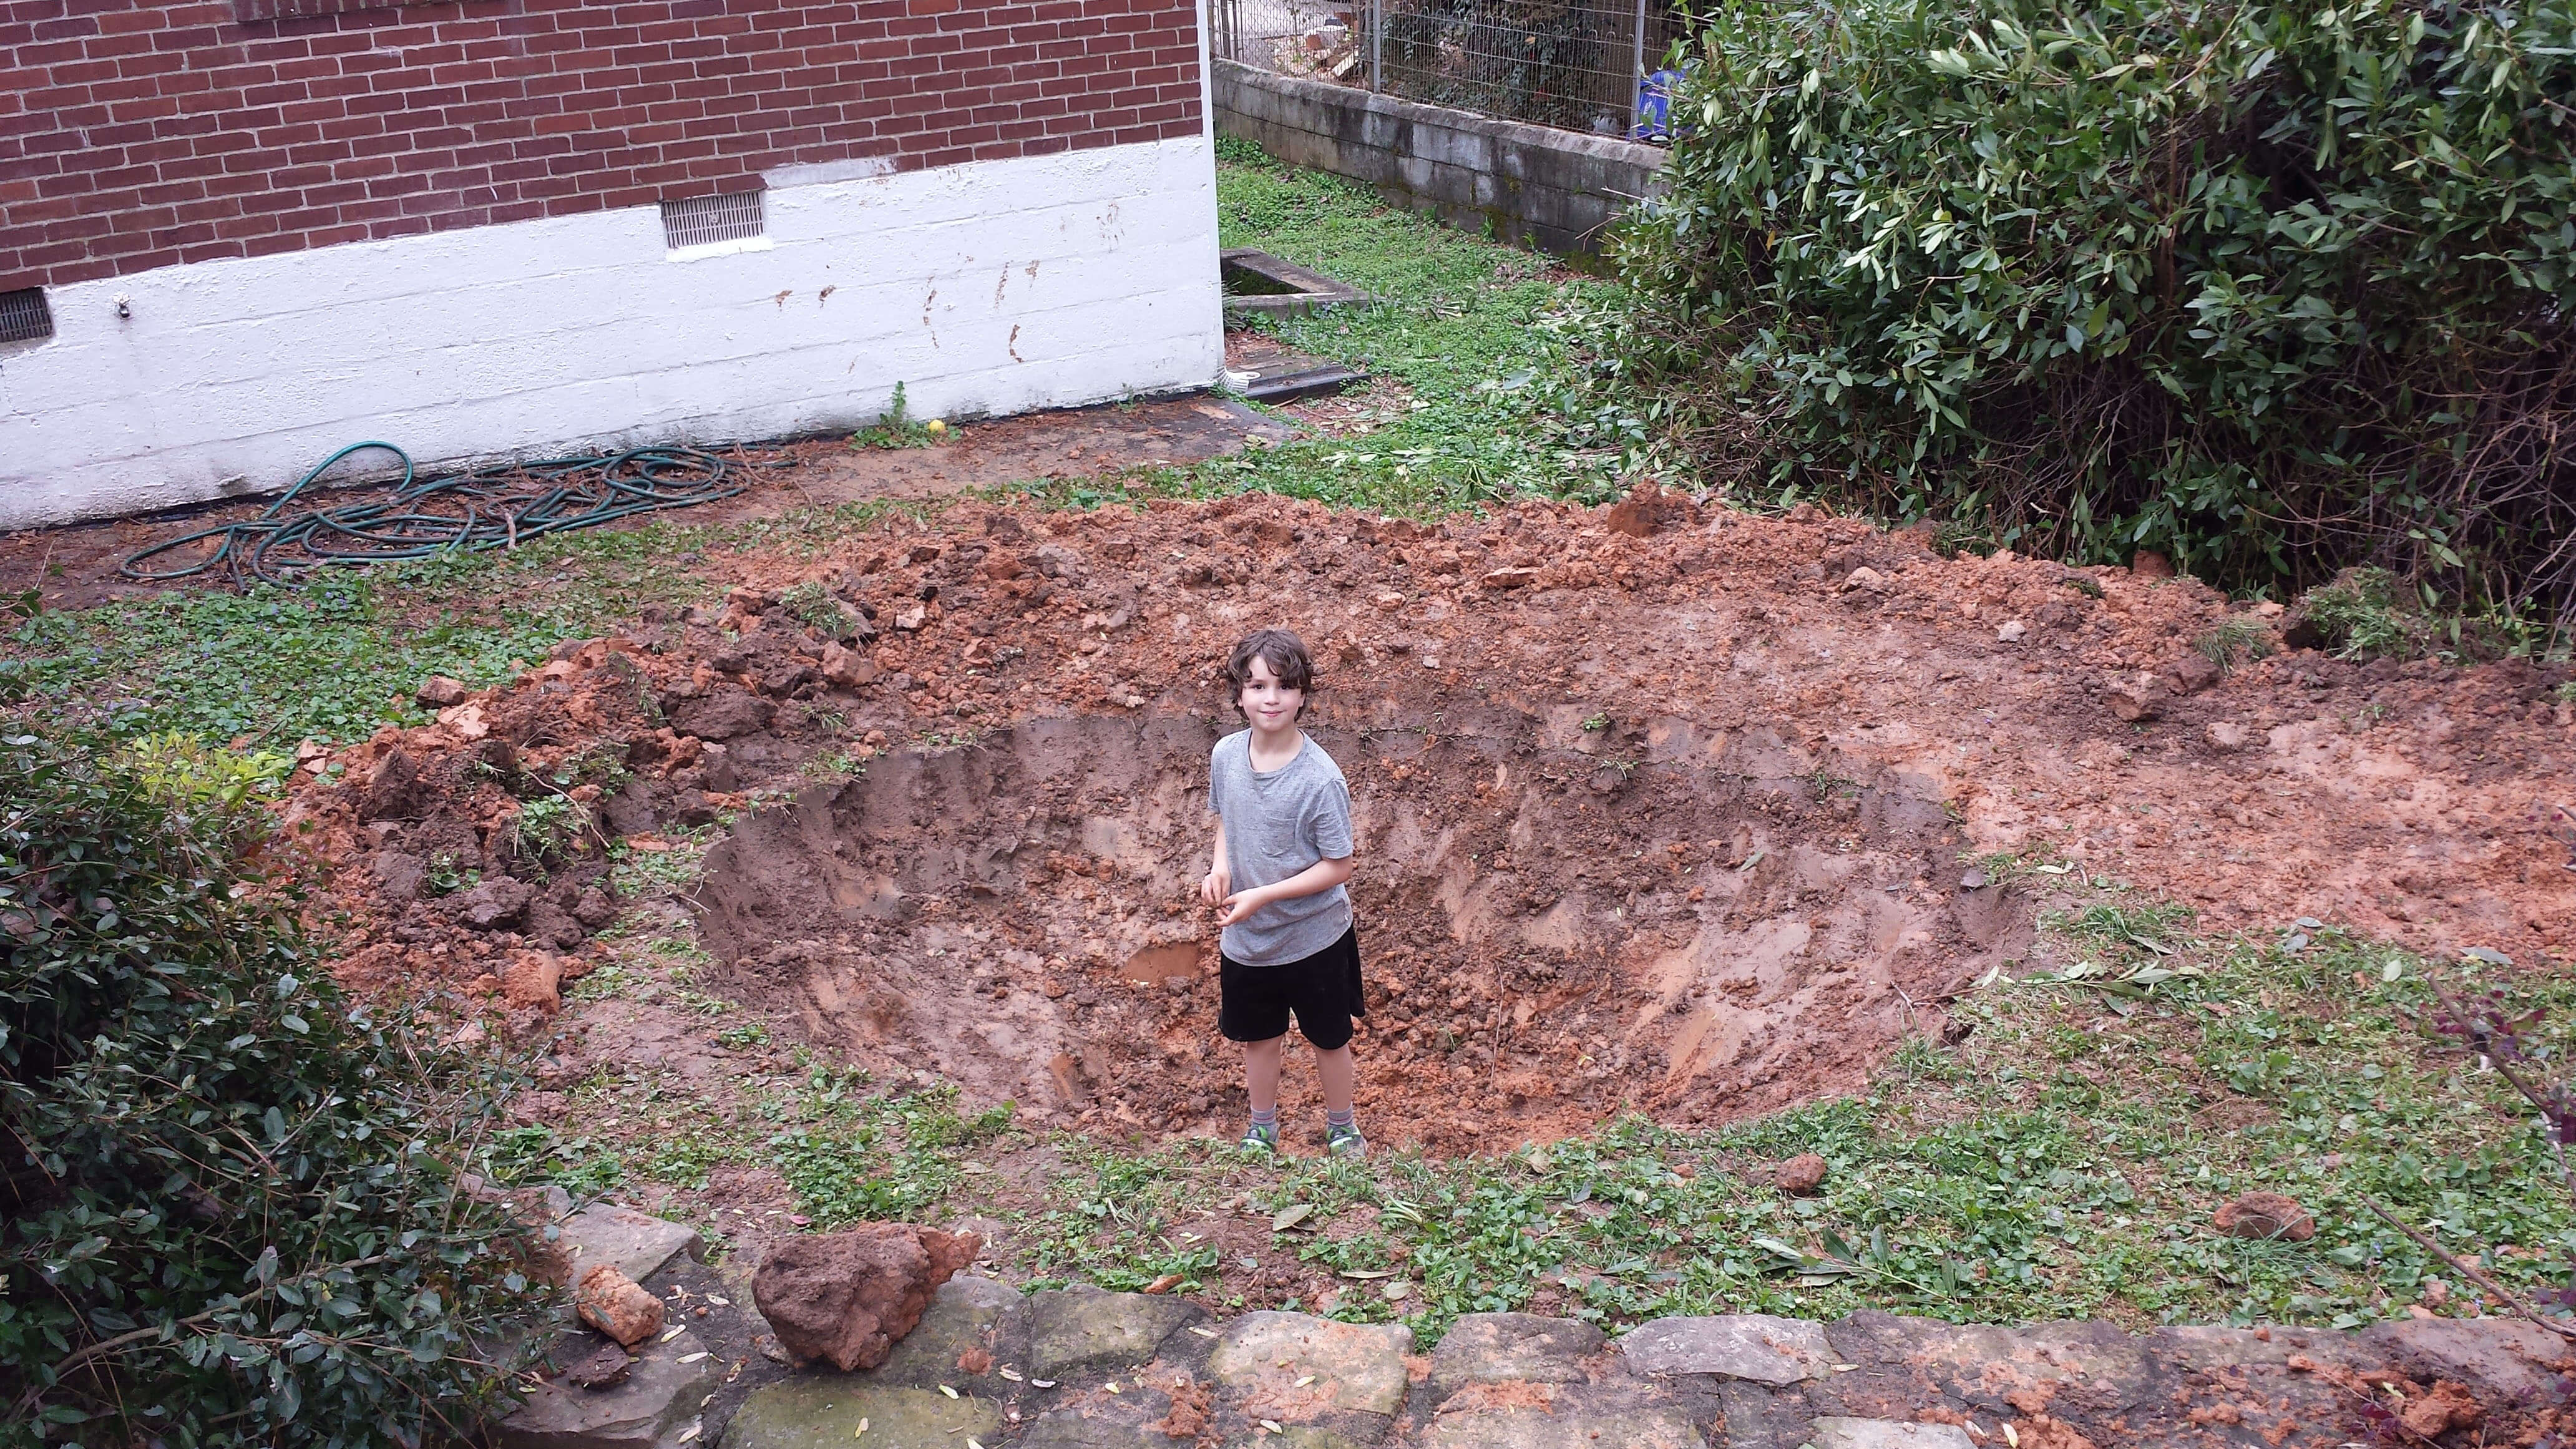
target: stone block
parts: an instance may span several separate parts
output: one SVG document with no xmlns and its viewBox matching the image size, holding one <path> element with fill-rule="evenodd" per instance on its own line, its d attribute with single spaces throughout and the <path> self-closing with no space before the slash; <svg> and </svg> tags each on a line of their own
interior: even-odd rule
<svg viewBox="0 0 2576 1449">
<path fill-rule="evenodd" d="M 1685 1412 L 1671 1405 L 1637 1406 L 1614 1410 L 1577 1406 L 1483 1408 L 1439 1415 L 1420 1435 L 1421 1449 L 1570 1449 L 1574 1446 L 1627 1449 L 1706 1449 L 1707 1442 Z"/>
<path fill-rule="evenodd" d="M 1017 1290 L 989 1278 L 959 1277 L 941 1285 L 921 1319 L 906 1336 L 896 1342 L 885 1361 L 869 1375 L 873 1383 L 932 1388 L 944 1383 L 964 1390 L 994 1382 L 994 1371 L 1025 1356 L 1025 1299 Z M 960 1361 L 973 1362 L 970 1354 L 979 1350 L 987 1356 L 982 1373 L 969 1373 Z"/>
<path fill-rule="evenodd" d="M 1814 1449 L 1977 1449 L 1976 1442 L 1958 1425 L 1913 1423 L 1885 1420 L 1831 1417 L 1814 1419 L 1808 1439 Z"/>
<path fill-rule="evenodd" d="M 934 1390 L 869 1384 L 862 1377 L 826 1372 L 785 1380 L 754 1391 L 735 1413 L 724 1434 L 723 1449 L 948 1449 L 962 1449 L 968 1437 L 992 1446 L 1000 1441 L 1005 1421 L 999 1400 L 970 1394 L 953 1399 Z"/>
<path fill-rule="evenodd" d="M 1186 1301 L 1164 1296 L 1108 1293 L 1087 1285 L 1076 1285 L 1064 1290 L 1037 1293 L 1030 1302 L 1032 1339 L 1029 1370 L 1034 1377 L 1060 1380 L 1094 1370 L 1116 1374 L 1151 1360 L 1165 1339 L 1185 1326 L 1206 1320 L 1206 1310 Z"/>
<path fill-rule="evenodd" d="M 2537 1405 L 2545 1401 L 2560 1378 L 2550 1366 L 2564 1357 L 2568 1344 L 2556 1334 L 2518 1319 L 2405 1319 L 2376 1325 L 2360 1334 L 2361 1344 L 2428 1378 L 2456 1380 L 2487 1400 Z"/>
<path fill-rule="evenodd" d="M 1581 1360 L 1602 1350 L 1606 1336 L 1598 1327 L 1570 1320 L 1515 1313 L 1485 1313 L 1460 1316 L 1432 1355 L 1429 1384 L 1434 1403 L 1441 1402 L 1471 1383 L 1580 1383 L 1588 1379 Z"/>
<path fill-rule="evenodd" d="M 691 1419 L 716 1382 L 716 1364 L 701 1340 L 685 1331 L 673 1339 L 641 1346 L 623 1381 L 605 1390 L 585 1390 L 557 1380 L 538 1385 L 521 1408 L 500 1423 L 495 1441 L 499 1449 L 648 1449 Z"/>
<path fill-rule="evenodd" d="M 556 1245 L 570 1257 L 574 1277 L 603 1262 L 640 1284 L 681 1252 L 701 1258 L 703 1242 L 695 1229 L 625 1208 L 595 1203 L 559 1223 Z"/>
<path fill-rule="evenodd" d="M 1294 1313 L 1266 1311 L 1248 1314 L 1225 1328 L 1208 1363 L 1211 1377 L 1251 1418 L 1306 1419 L 1325 1409 L 1391 1415 L 1401 1409 L 1410 1385 L 1404 1357 L 1412 1348 L 1411 1329 L 1401 1325 L 1355 1325 Z"/>
<path fill-rule="evenodd" d="M 1821 1324 L 1760 1314 L 1661 1318 L 1641 1325 L 1619 1339 L 1620 1349 L 1633 1371 L 1648 1374 L 1705 1374 L 1778 1386 L 1827 1377 L 1833 1356 Z"/>
</svg>

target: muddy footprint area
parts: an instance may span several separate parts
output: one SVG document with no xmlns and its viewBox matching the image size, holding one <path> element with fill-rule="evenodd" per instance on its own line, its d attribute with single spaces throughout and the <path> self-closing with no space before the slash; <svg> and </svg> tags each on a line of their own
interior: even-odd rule
<svg viewBox="0 0 2576 1449">
<path fill-rule="evenodd" d="M 1580 1132 L 1625 1109 L 1677 1122 L 1726 1121 L 1861 1083 L 1870 1064 L 1908 1033 L 1941 1030 L 1943 999 L 2028 942 L 2030 910 L 1994 888 L 1959 890 L 1961 839 L 1928 782 L 1793 746 L 1764 731 L 1708 732 L 1675 718 L 1634 725 L 1494 709 L 1474 718 L 1348 720 L 1320 711 L 1309 728 L 1351 780 L 1360 865 L 1353 887 L 1371 1009 L 1363 1036 L 1360 1104 L 1383 1139 L 1444 1151 L 1496 1150 Z M 705 945 L 724 964 L 716 985 L 833 1053 L 889 1071 L 932 1071 L 1040 1121 L 1186 1135 L 1222 1131 L 1244 1107 L 1239 1056 L 1217 1033 L 1215 927 L 1194 893 L 1209 847 L 1205 767 L 1221 721 L 1093 716 L 1026 721 L 961 748 L 894 753 L 869 762 L 864 775 L 749 814 L 707 857 L 693 901 Z M 1292 1068 L 1286 1101 L 1302 1112 L 1311 1082 Z"/>
</svg>

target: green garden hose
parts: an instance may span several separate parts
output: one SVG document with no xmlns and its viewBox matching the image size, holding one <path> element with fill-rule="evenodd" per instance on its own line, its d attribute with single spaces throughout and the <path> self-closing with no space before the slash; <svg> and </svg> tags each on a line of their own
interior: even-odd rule
<svg viewBox="0 0 2576 1449">
<path fill-rule="evenodd" d="M 293 586 L 312 568 L 417 559 L 445 552 L 505 548 L 544 534 L 592 527 L 634 514 L 695 506 L 742 493 L 724 460 L 696 448 L 662 447 L 503 464 L 416 481 L 413 460 L 397 446 L 372 440 L 344 446 L 310 471 L 255 519 L 206 529 L 137 551 L 119 566 L 122 577 L 142 582 L 171 582 L 224 569 L 238 586 L 257 581 Z M 299 494 L 340 459 L 366 451 L 389 452 L 402 461 L 402 475 L 389 499 L 286 513 Z M 210 540 L 214 548 L 189 562 L 154 568 L 151 559 Z"/>
</svg>

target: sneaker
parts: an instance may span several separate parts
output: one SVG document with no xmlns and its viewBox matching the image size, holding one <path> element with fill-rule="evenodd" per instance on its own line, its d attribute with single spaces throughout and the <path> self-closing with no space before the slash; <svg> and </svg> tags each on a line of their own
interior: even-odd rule
<svg viewBox="0 0 2576 1449">
<path fill-rule="evenodd" d="M 1328 1124 L 1327 1135 L 1327 1149 L 1333 1156 L 1357 1160 L 1367 1157 L 1368 1146 L 1364 1137 L 1356 1126 L 1332 1126 Z"/>
<path fill-rule="evenodd" d="M 1239 1150 L 1248 1156 L 1276 1157 L 1278 1153 L 1278 1130 L 1276 1124 L 1255 1124 L 1248 1127 L 1239 1143 Z"/>
</svg>

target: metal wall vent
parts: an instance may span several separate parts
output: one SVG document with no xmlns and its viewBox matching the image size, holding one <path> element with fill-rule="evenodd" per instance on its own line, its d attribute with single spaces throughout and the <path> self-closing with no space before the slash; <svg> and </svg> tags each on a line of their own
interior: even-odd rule
<svg viewBox="0 0 2576 1449">
<path fill-rule="evenodd" d="M 660 210 L 668 247 L 675 250 L 760 238 L 765 234 L 764 192 L 714 195 L 661 203 Z"/>
<path fill-rule="evenodd" d="M 42 287 L 0 292 L 0 344 L 47 339 L 54 335 L 53 321 Z"/>
</svg>

